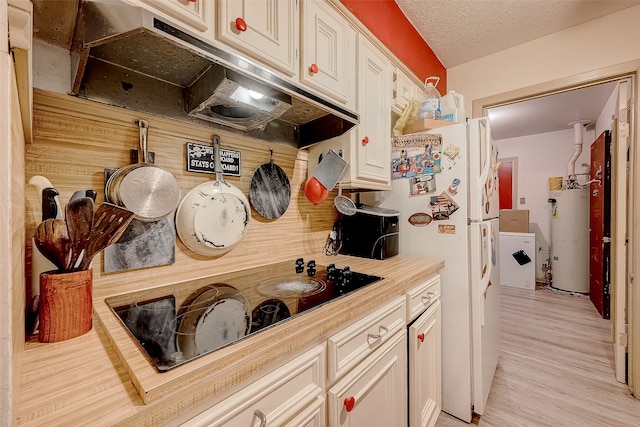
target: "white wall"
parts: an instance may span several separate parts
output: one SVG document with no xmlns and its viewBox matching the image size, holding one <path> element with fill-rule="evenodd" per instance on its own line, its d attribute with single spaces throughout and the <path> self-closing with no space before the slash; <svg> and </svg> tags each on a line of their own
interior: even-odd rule
<svg viewBox="0 0 640 427">
<path fill-rule="evenodd" d="M 482 98 L 599 69 L 606 67 L 640 59 L 640 5 L 605 16 L 548 36 L 454 67 L 447 69 L 447 87 L 465 96 L 465 110 L 471 114 L 473 100 Z"/>
<path fill-rule="evenodd" d="M 574 152 L 574 132 L 572 128 L 561 131 L 500 140 L 495 141 L 500 158 L 517 157 L 518 166 L 517 177 L 517 192 L 518 204 L 513 209 L 525 209 L 529 210 L 530 231 L 536 234 L 537 251 L 548 252 L 550 240 L 550 205 L 547 201 L 549 197 L 548 177 L 565 176 L 568 162 Z M 576 174 L 587 173 L 590 159 L 589 154 L 589 146 L 595 139 L 595 132 L 584 130 L 583 135 L 583 148 L 582 153 L 576 161 Z M 583 184 L 588 180 L 587 175 L 580 175 L 577 180 Z M 525 198 L 525 204 L 520 203 L 520 198 Z M 537 272 L 536 277 L 542 277 L 541 272 Z M 583 162 L 587 167 L 582 167 Z"/>
</svg>

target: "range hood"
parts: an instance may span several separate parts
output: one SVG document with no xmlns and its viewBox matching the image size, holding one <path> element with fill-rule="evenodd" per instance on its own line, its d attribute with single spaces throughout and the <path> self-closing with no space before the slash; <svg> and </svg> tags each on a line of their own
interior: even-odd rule
<svg viewBox="0 0 640 427">
<path fill-rule="evenodd" d="M 291 143 L 299 147 L 304 147 L 342 134 L 359 123 L 358 115 L 302 88 L 247 59 L 206 42 L 184 30 L 168 23 L 146 10 L 119 2 L 94 0 L 85 0 L 80 4 L 71 54 L 77 69 L 71 95 L 130 109 L 213 127 L 222 126 L 229 130 L 262 139 Z"/>
</svg>

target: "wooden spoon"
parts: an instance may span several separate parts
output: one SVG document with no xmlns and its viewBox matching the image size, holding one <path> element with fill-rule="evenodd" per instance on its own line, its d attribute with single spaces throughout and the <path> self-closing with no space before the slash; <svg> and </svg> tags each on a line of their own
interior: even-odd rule
<svg viewBox="0 0 640 427">
<path fill-rule="evenodd" d="M 92 258 L 99 252 L 119 239 L 135 216 L 134 212 L 128 210 L 109 203 L 102 203 L 95 212 L 93 220 L 93 226 L 90 233 L 83 257 L 78 268 L 80 270 L 85 270 L 89 268 Z"/>
<path fill-rule="evenodd" d="M 82 197 L 70 201 L 65 208 L 65 215 L 68 232 L 69 237 L 71 241 L 71 257 L 69 261 L 70 269 L 74 270 L 83 252 L 86 248 L 93 225 L 93 209 L 94 205 L 93 200 L 89 197 Z"/>
<path fill-rule="evenodd" d="M 34 238 L 35 243 L 40 252 L 56 266 L 60 271 L 67 271 L 69 268 L 71 245 L 65 221 L 60 219 L 47 219 L 38 225 Z"/>
</svg>

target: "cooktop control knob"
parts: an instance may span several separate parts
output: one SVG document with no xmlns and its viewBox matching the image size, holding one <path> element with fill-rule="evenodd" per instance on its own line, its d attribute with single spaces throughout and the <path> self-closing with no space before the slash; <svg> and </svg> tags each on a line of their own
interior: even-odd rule
<svg viewBox="0 0 640 427">
<path fill-rule="evenodd" d="M 352 273 L 349 266 L 344 266 L 340 271 L 340 279 L 339 279 L 341 291 L 344 292 L 350 287 L 352 279 Z"/>
<path fill-rule="evenodd" d="M 307 275 L 310 276 L 315 276 L 316 272 L 316 265 L 315 260 L 310 260 L 307 264 Z"/>
<path fill-rule="evenodd" d="M 337 274 L 338 270 L 336 269 L 335 264 L 332 263 L 327 265 L 326 270 L 327 276 L 327 280 L 331 281 L 335 281 L 336 279 Z"/>
</svg>

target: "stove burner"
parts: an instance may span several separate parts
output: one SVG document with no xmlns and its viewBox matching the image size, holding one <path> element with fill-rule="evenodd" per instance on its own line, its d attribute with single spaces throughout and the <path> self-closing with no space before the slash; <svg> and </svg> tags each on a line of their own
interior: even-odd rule
<svg viewBox="0 0 640 427">
<path fill-rule="evenodd" d="M 253 296 L 249 301 L 251 308 L 250 315 L 255 321 L 251 328 L 249 336 L 331 301 L 335 300 L 382 279 L 381 277 L 355 272 L 348 266 L 338 268 L 333 263 L 326 266 L 317 265 L 314 259 L 305 263 L 301 257 L 293 263 L 285 262 L 212 277 L 212 281 L 236 288 L 244 295 Z M 176 306 L 176 296 L 184 292 L 184 283 L 177 285 L 170 285 L 154 290 L 154 294 L 162 296 L 149 299 L 145 291 L 129 294 L 131 299 L 124 303 L 121 295 L 106 302 L 116 314 L 128 331 L 138 343 L 156 369 L 161 373 L 215 350 L 186 357 L 178 350 L 176 329 L 168 326 L 177 319 L 182 309 Z M 288 280 L 308 284 L 315 284 L 313 291 L 305 288 L 296 292 L 291 292 Z M 261 294 L 259 289 L 271 289 L 279 290 L 280 294 L 276 295 Z M 265 314 L 264 309 L 277 307 L 279 311 Z M 266 277 L 266 279 L 256 284 L 256 278 Z M 183 308 L 188 301 L 177 301 Z M 242 337 L 235 341 L 229 341 L 228 346 L 246 337 Z M 289 293 L 283 293 L 282 288 L 286 288 Z M 280 287 L 278 280 L 284 281 Z"/>
</svg>

